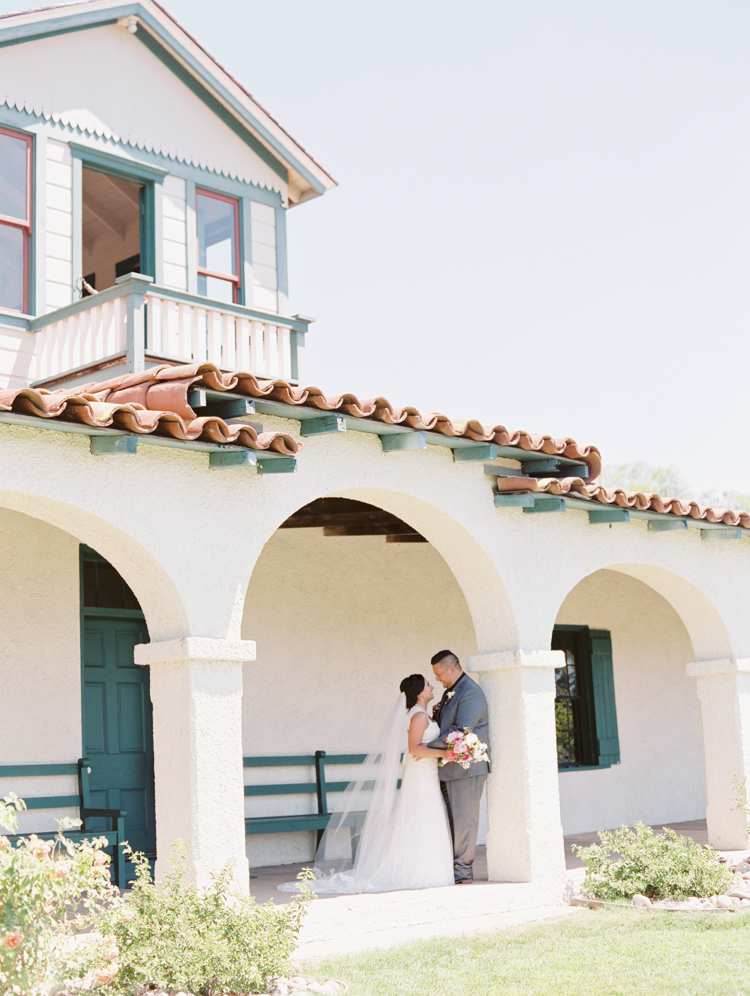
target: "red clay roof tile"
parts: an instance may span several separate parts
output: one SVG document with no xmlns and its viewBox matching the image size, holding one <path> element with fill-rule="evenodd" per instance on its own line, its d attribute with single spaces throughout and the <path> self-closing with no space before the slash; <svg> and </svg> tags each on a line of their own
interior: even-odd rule
<svg viewBox="0 0 750 996">
<path fill-rule="evenodd" d="M 285 455 L 295 455 L 303 445 L 289 434 L 282 432 L 266 432 L 258 434 L 252 426 L 240 424 L 229 425 L 222 419 L 214 416 L 204 417 L 184 417 L 177 411 L 166 409 L 150 409 L 138 403 L 119 400 L 112 402 L 107 399 L 107 391 L 91 391 L 100 385 L 88 385 L 82 389 L 51 391 L 29 388 L 10 390 L 0 390 L 0 410 L 44 418 L 80 423 L 96 427 L 109 428 L 140 434 L 155 434 L 185 441 L 197 440 L 221 444 L 231 444 L 258 451 L 270 451 Z"/>
<path fill-rule="evenodd" d="M 597 483 L 589 483 L 579 478 L 549 478 L 539 479 L 524 477 L 497 479 L 496 493 L 527 491 L 562 496 L 568 495 L 581 497 L 603 505 L 610 505 L 642 511 L 650 511 L 745 528 L 750 528 L 750 514 L 701 505 L 696 502 L 664 497 L 654 493 L 628 492 L 620 488 L 609 489 Z"/>
</svg>

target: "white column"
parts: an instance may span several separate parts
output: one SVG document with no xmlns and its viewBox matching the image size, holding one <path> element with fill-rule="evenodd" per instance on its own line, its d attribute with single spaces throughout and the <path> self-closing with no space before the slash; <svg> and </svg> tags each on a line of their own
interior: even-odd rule
<svg viewBox="0 0 750 996">
<path fill-rule="evenodd" d="M 561 651 L 526 652 L 519 650 L 469 657 L 467 669 L 476 674 L 487 699 L 489 711 L 489 734 L 492 763 L 487 789 L 488 821 L 487 856 L 489 881 L 541 882 L 562 887 L 565 874 L 565 860 L 560 811 L 554 709 L 554 668 L 563 664 Z"/>
<path fill-rule="evenodd" d="M 707 796 L 707 818 L 709 843 L 718 849 L 745 849 L 748 845 L 748 823 L 745 814 L 736 807 L 736 792 L 731 785 L 735 776 L 750 789 L 750 658 L 696 662 L 687 665 L 688 674 L 697 678 L 697 690 L 701 705 Z"/>
<path fill-rule="evenodd" d="M 243 662 L 255 659 L 255 642 L 188 637 L 178 640 L 139 645 L 135 649 L 135 663 L 150 666 L 150 686 L 153 711 L 157 848 L 157 877 L 167 872 L 172 843 L 179 838 L 188 846 L 188 862 L 194 866 L 189 879 L 200 887 L 209 885 L 211 873 L 221 870 L 230 860 L 233 864 L 233 889 L 246 894 L 249 890 L 249 872 L 245 849 L 244 802 L 241 719 Z"/>
</svg>

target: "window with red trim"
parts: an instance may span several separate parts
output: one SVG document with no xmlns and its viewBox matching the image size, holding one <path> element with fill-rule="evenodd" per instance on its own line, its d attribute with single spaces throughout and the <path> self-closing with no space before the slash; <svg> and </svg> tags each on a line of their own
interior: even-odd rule
<svg viewBox="0 0 750 996">
<path fill-rule="evenodd" d="M 198 248 L 198 293 L 214 300 L 234 303 L 238 302 L 240 264 L 239 257 L 239 205 L 236 199 L 200 189 L 196 193 L 196 205 Z"/>
<path fill-rule="evenodd" d="M 0 128 L 0 307 L 21 312 L 28 312 L 29 306 L 28 296 L 29 242 L 31 234 L 31 193 L 32 147 L 31 136 Z"/>
</svg>

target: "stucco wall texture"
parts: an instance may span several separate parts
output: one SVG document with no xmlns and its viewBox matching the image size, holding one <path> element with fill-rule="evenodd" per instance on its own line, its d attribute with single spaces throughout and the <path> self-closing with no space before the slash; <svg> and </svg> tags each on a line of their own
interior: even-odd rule
<svg viewBox="0 0 750 996">
<path fill-rule="evenodd" d="M 557 622 L 611 630 L 615 689 L 621 763 L 600 771 L 567 771 L 559 775 L 563 833 L 570 834 L 613 828 L 640 820 L 647 824 L 668 823 L 706 818 L 706 797 L 701 716 L 695 679 L 686 674 L 686 664 L 695 658 L 685 626 L 667 601 L 643 583 L 613 570 L 601 570 L 583 580 L 573 589 L 561 607 Z"/>
<path fill-rule="evenodd" d="M 78 541 L 65 532 L 43 522 L 14 511 L 0 510 L 0 541 L 4 575 L 0 605 L 0 700 L 3 706 L 0 727 L 0 764 L 74 763 L 81 755 L 80 621 L 79 602 Z M 0 797 L 14 790 L 17 795 L 42 796 L 76 795 L 78 790 L 75 775 L 18 779 L 0 778 Z M 56 818 L 78 815 L 76 810 L 48 810 L 20 813 L 20 830 L 57 830 Z"/>
<path fill-rule="evenodd" d="M 332 753 L 365 753 L 375 746 L 378 730 L 389 714 L 402 678 L 418 671 L 435 684 L 436 700 L 444 690 L 432 679 L 430 656 L 448 646 L 465 662 L 468 655 L 476 652 L 474 632 L 465 599 L 446 564 L 431 544 L 387 544 L 384 537 L 324 537 L 321 529 L 288 529 L 276 531 L 258 560 L 248 590 L 242 627 L 243 638 L 257 641 L 257 660 L 244 669 L 243 748 L 246 755 L 312 753 L 316 748 Z M 313 832 L 248 836 L 248 856 L 252 867 L 308 860 L 315 853 Z M 315 796 L 271 796 L 246 799 L 246 815 L 315 812 Z M 312 780 L 312 768 L 247 769 L 246 783 Z M 330 766 L 326 778 L 338 781 L 356 776 L 356 767 Z"/>
</svg>

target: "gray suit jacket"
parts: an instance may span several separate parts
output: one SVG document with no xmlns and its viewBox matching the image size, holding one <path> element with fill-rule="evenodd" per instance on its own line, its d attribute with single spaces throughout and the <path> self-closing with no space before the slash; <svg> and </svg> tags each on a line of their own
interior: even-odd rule
<svg viewBox="0 0 750 996">
<path fill-rule="evenodd" d="M 477 735 L 482 742 L 489 745 L 488 734 L 488 713 L 486 700 L 480 686 L 465 672 L 463 676 L 443 697 L 438 718 L 440 729 L 440 738 L 427 746 L 437 748 L 445 747 L 445 736 L 451 732 L 468 728 Z M 454 761 L 438 768 L 440 781 L 484 775 L 490 771 L 488 762 L 472 763 L 468 769 L 464 769 Z"/>
</svg>

